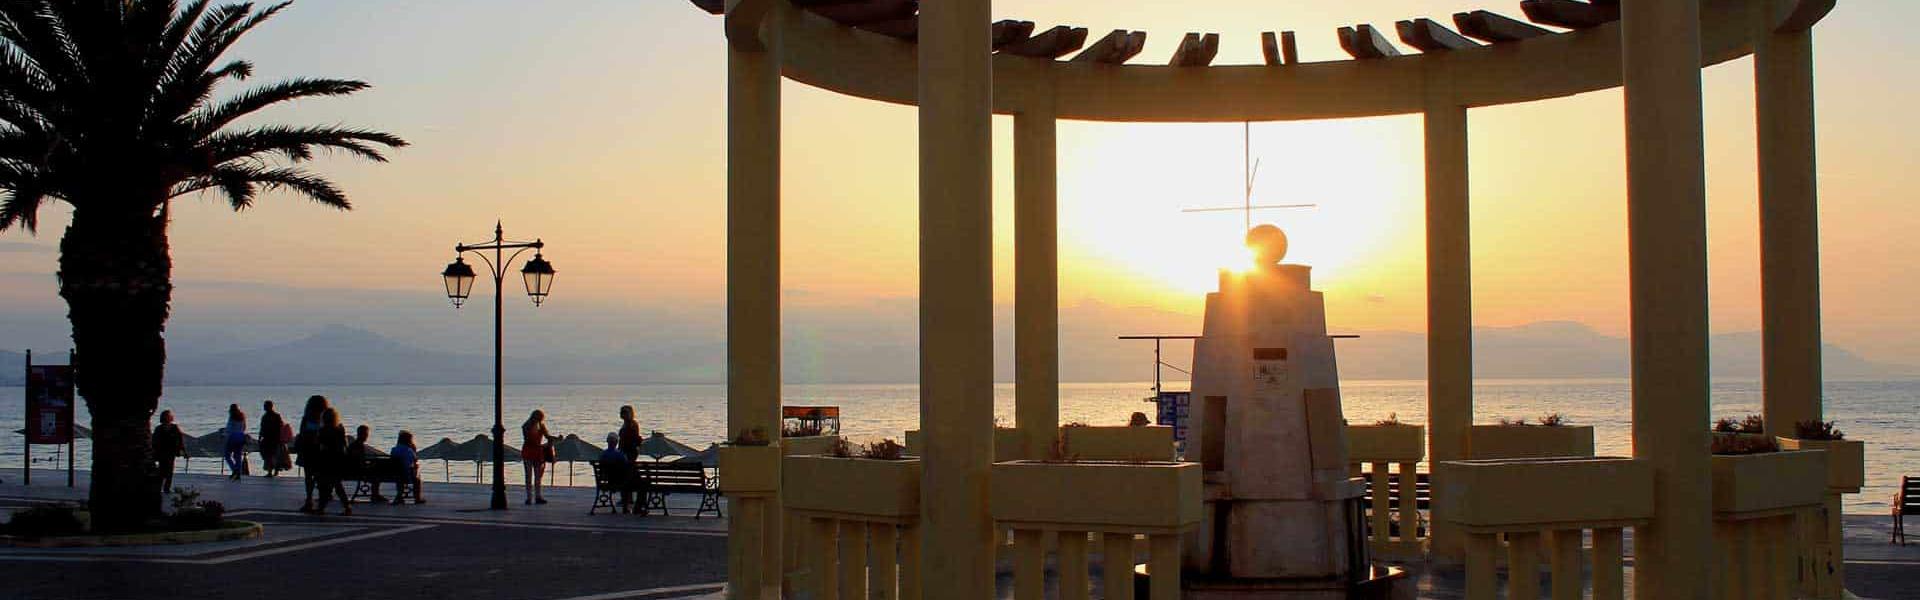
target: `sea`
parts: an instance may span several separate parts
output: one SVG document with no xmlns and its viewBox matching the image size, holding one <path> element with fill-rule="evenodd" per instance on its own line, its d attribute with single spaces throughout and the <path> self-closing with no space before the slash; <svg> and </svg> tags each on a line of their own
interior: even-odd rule
<svg viewBox="0 0 1920 600">
<path fill-rule="evenodd" d="M 159 406 L 172 411 L 188 435 L 200 436 L 224 426 L 228 404 L 239 404 L 256 430 L 262 401 L 273 400 L 281 414 L 295 417 L 309 394 L 327 395 L 350 427 L 368 424 L 379 447 L 390 447 L 398 430 L 411 430 L 422 448 L 444 437 L 463 442 L 492 428 L 492 385 L 244 386 L 170 386 Z M 519 446 L 518 426 L 534 408 L 544 410 L 555 435 L 577 434 L 596 445 L 619 426 L 618 407 L 632 404 L 642 426 L 699 449 L 725 437 L 725 387 L 721 385 L 639 385 L 508 385 L 504 393 L 505 420 L 509 445 Z M 1920 474 L 1920 381 L 1831 381 L 1825 384 L 1826 414 L 1851 439 L 1867 441 L 1867 485 L 1862 493 L 1846 497 L 1846 512 L 1884 514 L 1901 475 Z M 1531 420 L 1553 413 L 1595 428 L 1597 451 L 1603 455 L 1630 456 L 1630 385 L 1627 379 L 1576 379 L 1568 380 L 1483 380 L 1475 383 L 1475 423 L 1492 423 L 1501 418 Z M 804 384 L 784 386 L 785 404 L 840 406 L 843 434 L 861 442 L 896 437 L 919 426 L 917 385 Z M 1151 382 L 1071 383 L 1061 385 L 1061 422 L 1121 425 L 1136 411 L 1152 415 Z M 1342 381 L 1343 410 L 1350 423 L 1368 423 L 1391 417 L 1414 424 L 1426 421 L 1426 383 L 1418 380 L 1368 381 Z M 1723 379 L 1712 382 L 1712 417 L 1741 417 L 1761 411 L 1760 383 L 1756 380 Z M 61 447 L 37 446 L 33 453 L 36 482 L 63 483 L 67 460 Z M 429 460 L 422 472 L 431 480 L 474 482 L 492 477 L 475 463 L 434 464 Z M 9 433 L 23 427 L 24 389 L 0 386 L 0 427 Z M 560 463 L 553 477 L 556 485 L 592 485 L 589 465 Z M 19 468 L 23 458 L 23 436 L 10 433 L 0 438 L 0 467 Z M 995 386 L 995 422 L 1011 426 L 1014 418 L 1013 385 L 1008 383 Z M 204 458 L 180 465 L 192 472 L 217 472 L 221 467 L 218 459 Z M 76 448 L 78 469 L 86 470 L 90 455 L 84 439 Z M 509 482 L 522 482 L 519 465 L 508 465 Z M 1184 390 L 1184 382 L 1166 387 Z"/>
</svg>

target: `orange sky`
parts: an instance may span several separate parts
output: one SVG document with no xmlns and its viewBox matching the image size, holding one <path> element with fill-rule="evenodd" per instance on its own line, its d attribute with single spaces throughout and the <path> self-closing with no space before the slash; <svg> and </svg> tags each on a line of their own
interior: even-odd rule
<svg viewBox="0 0 1920 600">
<path fill-rule="evenodd" d="M 393 130 L 415 143 L 386 166 L 328 162 L 359 208 L 344 214 L 282 197 L 237 216 L 210 200 L 186 200 L 176 214 L 175 257 L 183 297 L 219 303 L 223 292 L 199 282 L 245 282 L 300 287 L 438 291 L 437 273 L 455 240 L 477 240 L 501 216 L 511 235 L 545 237 L 560 275 L 555 301 L 660 307 L 724 302 L 724 64 L 718 20 L 676 0 L 583 0 L 541 5 L 507 0 L 372 3 L 303 1 L 236 51 L 259 65 L 259 79 L 318 74 L 365 78 L 377 88 L 353 99 L 309 102 L 277 113 L 284 120 L 350 123 Z M 1624 162 L 1620 95 L 1613 90 L 1542 103 L 1472 111 L 1475 320 L 1488 326 L 1575 319 L 1617 336 L 1626 329 Z M 1824 314 L 1827 338 L 1876 360 L 1920 364 L 1920 315 L 1905 308 L 1917 289 L 1910 261 L 1920 220 L 1906 205 L 1920 178 L 1920 156 L 1911 148 L 1920 120 L 1905 104 L 1919 92 L 1920 47 L 1896 26 L 1920 17 L 1912 2 L 1847 0 L 1818 31 Z M 1182 215 L 1181 208 L 1236 204 L 1240 193 L 1240 125 L 1117 125 L 1068 122 L 1060 127 L 1061 302 L 1148 306 L 1192 314 L 1239 234 L 1238 214 Z M 1410 118 L 1253 125 L 1253 154 L 1262 161 L 1255 202 L 1317 202 L 1319 209 L 1262 214 L 1291 232 L 1295 261 L 1314 265 L 1335 330 L 1424 329 L 1420 121 Z M 787 84 L 784 279 L 795 304 L 854 307 L 916 294 L 915 112 Z M 1162 60 L 1183 31 L 1221 32 L 1221 62 L 1256 62 L 1258 31 L 1298 29 L 1306 60 L 1343 59 L 1331 33 L 1338 25 L 1444 14 L 1488 4 L 1453 0 L 1382 0 L 1368 3 L 1223 0 L 1198 11 L 1190 2 L 1001 0 L 995 16 L 1152 32 L 1141 60 Z M 1758 328 L 1758 268 L 1750 65 L 1745 59 L 1706 71 L 1713 328 L 1725 332 Z M 1011 122 L 996 120 L 997 298 L 1011 297 Z M 9 252 L 0 273 L 43 283 L 0 290 L 0 302 L 58 316 L 50 254 Z M 45 212 L 40 236 L 6 232 L 0 242 L 52 245 L 67 220 L 62 207 Z"/>
</svg>

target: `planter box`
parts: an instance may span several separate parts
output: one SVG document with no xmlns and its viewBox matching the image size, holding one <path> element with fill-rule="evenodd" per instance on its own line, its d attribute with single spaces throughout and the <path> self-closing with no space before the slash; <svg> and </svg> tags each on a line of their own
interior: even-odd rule
<svg viewBox="0 0 1920 600">
<path fill-rule="evenodd" d="M 828 454 L 836 441 L 841 437 L 837 435 L 822 436 L 786 437 L 781 439 L 781 445 L 784 455 L 819 455 Z"/>
<path fill-rule="evenodd" d="M 1712 457 L 1712 489 L 1714 511 L 1721 516 L 1731 516 L 1821 505 L 1825 496 L 1827 477 L 1826 471 L 1827 457 L 1823 451 L 1784 451 L 1746 455 L 1716 455 Z"/>
<path fill-rule="evenodd" d="M 1423 426 L 1411 425 L 1348 425 L 1346 429 L 1348 460 L 1355 463 L 1370 462 L 1419 462 L 1425 458 L 1425 430 Z"/>
<path fill-rule="evenodd" d="M 886 519 L 911 520 L 919 514 L 920 500 L 921 465 L 918 459 L 891 461 L 856 458 L 838 458 L 823 456 L 791 456 L 786 458 L 782 472 L 784 486 L 782 490 L 786 507 L 793 510 L 848 516 L 863 519 Z"/>
<path fill-rule="evenodd" d="M 1138 460 L 1169 461 L 1174 459 L 1173 428 L 1162 426 L 1077 426 L 1061 428 L 1067 454 L 1080 460 L 1112 460 L 1121 461 Z"/>
<path fill-rule="evenodd" d="M 1021 453 L 1023 441 L 1017 429 L 997 428 L 994 431 L 994 462 L 1024 459 Z M 904 434 L 906 451 L 907 455 L 920 456 L 924 448 L 924 443 L 922 439 L 920 430 L 907 430 Z"/>
<path fill-rule="evenodd" d="M 780 460 L 778 448 L 771 446 L 749 446 L 728 445 L 718 448 L 720 489 L 727 494 L 770 494 L 777 491 L 781 482 L 779 474 Z"/>
<path fill-rule="evenodd" d="M 1435 519 L 1482 530 L 1568 529 L 1597 524 L 1625 524 L 1651 518 L 1653 509 L 1653 471 L 1650 462 L 1627 458 L 1549 458 L 1545 459 L 1505 459 L 1438 462 L 1435 466 L 1433 503 Z"/>
<path fill-rule="evenodd" d="M 1594 432 L 1592 426 L 1561 426 L 1557 427 L 1539 426 L 1476 425 L 1469 428 L 1468 455 L 1474 460 L 1561 457 L 1594 457 Z"/>
<path fill-rule="evenodd" d="M 1782 437 L 1776 439 L 1783 450 L 1824 450 L 1827 454 L 1827 487 L 1832 491 L 1843 493 L 1858 493 L 1864 484 L 1864 442 L 1851 440 L 1803 440 Z"/>
<path fill-rule="evenodd" d="M 1021 460 L 994 464 L 990 479 L 992 516 L 998 522 L 1038 528 L 1144 533 L 1148 530 L 1179 531 L 1199 523 L 1202 511 L 1201 469 L 1199 463 L 1165 462 L 1139 463 L 1107 462 L 1046 462 Z"/>
</svg>

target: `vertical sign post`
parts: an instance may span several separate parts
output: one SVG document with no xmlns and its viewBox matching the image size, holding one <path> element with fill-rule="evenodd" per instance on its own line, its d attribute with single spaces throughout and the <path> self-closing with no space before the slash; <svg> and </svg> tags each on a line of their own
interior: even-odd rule
<svg viewBox="0 0 1920 600">
<path fill-rule="evenodd" d="M 73 365 L 32 365 L 29 353 L 27 369 L 26 394 L 26 453 L 27 465 L 25 481 L 30 485 L 31 447 L 36 444 L 61 445 L 69 445 L 69 486 L 73 483 L 71 450 L 73 446 L 75 405 Z"/>
</svg>

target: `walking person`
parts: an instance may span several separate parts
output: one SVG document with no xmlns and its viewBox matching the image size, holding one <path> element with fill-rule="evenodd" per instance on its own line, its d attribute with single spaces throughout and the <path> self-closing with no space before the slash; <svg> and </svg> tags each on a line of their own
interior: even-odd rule
<svg viewBox="0 0 1920 600">
<path fill-rule="evenodd" d="M 619 438 L 619 450 L 631 460 L 637 460 L 643 439 L 640 428 L 635 416 L 635 409 L 630 405 L 625 405 L 618 410 L 622 423 L 618 432 Z"/>
<path fill-rule="evenodd" d="M 152 445 L 159 469 L 161 490 L 166 493 L 171 493 L 175 467 L 175 460 L 183 453 L 186 441 L 184 434 L 175 422 L 174 416 L 169 409 L 160 413 L 160 424 L 155 429 L 152 436 Z"/>
<path fill-rule="evenodd" d="M 261 455 L 266 477 L 276 477 L 281 469 L 281 456 L 285 453 L 284 442 L 281 435 L 285 423 L 283 417 L 276 411 L 272 400 L 264 401 L 259 430 L 259 454 Z"/>
<path fill-rule="evenodd" d="M 534 410 L 522 427 L 524 442 L 521 450 L 526 492 L 525 504 L 548 504 L 542 493 L 542 479 L 553 454 L 550 440 L 551 435 L 544 421 L 545 416 L 542 410 Z"/>
<path fill-rule="evenodd" d="M 247 466 L 245 454 L 245 445 L 247 434 L 245 416 L 237 404 L 230 404 L 229 411 L 229 417 L 225 430 L 225 439 L 224 456 L 229 472 L 229 479 L 236 481 L 240 480 Z"/>
<path fill-rule="evenodd" d="M 314 457 L 308 459 L 308 471 L 316 473 L 316 484 L 320 493 L 318 502 L 310 512 L 314 514 L 323 514 L 332 497 L 337 494 L 342 504 L 341 516 L 350 516 L 352 512 L 348 495 L 344 489 L 342 480 L 346 459 L 347 437 L 336 409 L 329 407 L 322 414 L 322 424 L 317 436 L 317 449 Z"/>
<path fill-rule="evenodd" d="M 317 480 L 314 463 L 318 460 L 318 436 L 322 427 L 323 413 L 330 409 L 328 401 L 324 396 L 314 395 L 309 398 L 304 409 L 299 429 L 294 437 L 293 449 L 298 455 L 297 465 L 303 469 L 303 484 L 306 497 L 300 512 L 313 512 L 314 496 Z"/>
</svg>

